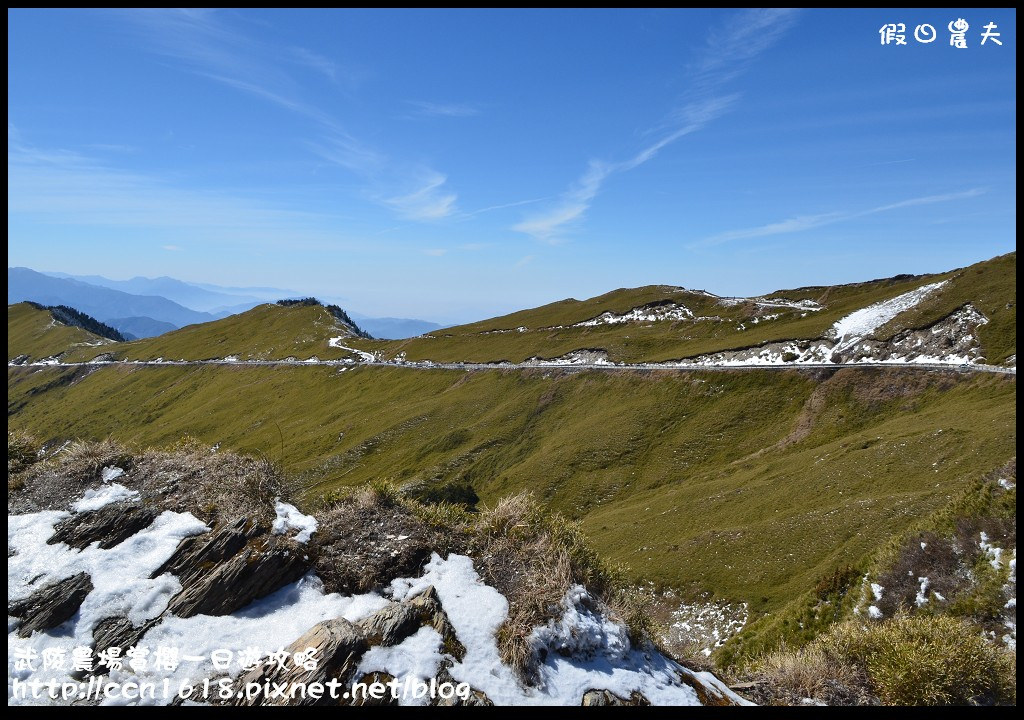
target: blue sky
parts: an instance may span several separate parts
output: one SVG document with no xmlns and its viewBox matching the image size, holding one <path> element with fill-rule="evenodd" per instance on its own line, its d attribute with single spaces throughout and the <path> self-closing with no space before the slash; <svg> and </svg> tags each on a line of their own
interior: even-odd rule
<svg viewBox="0 0 1024 720">
<path fill-rule="evenodd" d="M 728 294 L 756 294 L 780 288 L 951 269 L 1015 249 L 1015 11 L 907 9 L 903 10 L 373 11 L 8 11 L 8 265 L 121 278 L 162 275 L 226 285 L 273 285 L 334 298 L 361 313 L 464 322 L 567 297 L 585 298 L 619 287 L 664 283 Z M 879 28 L 887 22 L 907 24 L 907 46 L 881 45 Z M 961 17 L 969 22 L 966 50 L 950 46 L 947 24 Z M 912 30 L 924 22 L 939 30 L 934 43 L 918 44 Z M 1002 46 L 979 41 L 988 22 L 996 22 Z"/>
</svg>

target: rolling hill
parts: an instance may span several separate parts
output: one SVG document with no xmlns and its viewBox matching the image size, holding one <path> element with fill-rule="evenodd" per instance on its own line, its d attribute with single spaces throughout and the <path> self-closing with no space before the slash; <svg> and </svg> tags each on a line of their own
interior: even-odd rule
<svg viewBox="0 0 1024 720">
<path fill-rule="evenodd" d="M 968 489 L 1015 459 L 1015 374 L 961 373 L 904 363 L 884 368 L 845 366 L 802 368 L 782 358 L 782 369 L 659 369 L 490 366 L 470 371 L 432 368 L 415 360 L 493 361 L 559 357 L 583 349 L 606 352 L 610 362 L 747 355 L 780 342 L 826 346 L 839 355 L 936 342 L 953 356 L 967 346 L 974 362 L 1015 366 L 1015 253 L 959 270 L 932 276 L 905 276 L 850 285 L 783 290 L 756 298 L 726 298 L 664 285 L 617 291 L 589 300 L 563 302 L 398 343 L 361 339 L 321 305 L 263 305 L 224 320 L 196 325 L 147 340 L 87 347 L 61 335 L 62 361 L 236 358 L 228 364 L 9 366 L 8 424 L 53 445 L 71 438 L 112 439 L 143 445 L 169 445 L 185 436 L 274 459 L 307 504 L 328 501 L 351 487 L 382 478 L 414 492 L 444 498 L 474 494 L 486 506 L 511 493 L 530 490 L 543 505 L 573 517 L 604 556 L 627 566 L 630 579 L 692 602 L 731 603 L 750 615 L 743 648 L 802 639 L 806 608 L 819 606 L 832 578 L 860 578 L 892 542 L 929 518 L 938 517 Z M 32 313 L 9 307 L 9 354 L 36 341 L 28 330 Z M 245 359 L 297 360 L 292 364 L 252 365 Z M 393 363 L 389 366 L 362 362 L 370 352 Z"/>
<path fill-rule="evenodd" d="M 99 348 L 113 344 L 114 340 L 97 334 L 70 322 L 64 313 L 57 313 L 64 321 L 55 315 L 50 309 L 26 302 L 8 305 L 8 361 L 21 357 L 20 362 L 29 362 L 40 361 L 60 355 L 75 347 L 84 346 Z"/>
</svg>

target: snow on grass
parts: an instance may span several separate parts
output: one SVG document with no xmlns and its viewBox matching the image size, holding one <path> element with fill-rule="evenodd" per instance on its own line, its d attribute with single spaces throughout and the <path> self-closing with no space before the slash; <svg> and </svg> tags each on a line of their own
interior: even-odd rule
<svg viewBox="0 0 1024 720">
<path fill-rule="evenodd" d="M 870 585 L 873 597 L 876 602 L 881 600 L 883 596 L 884 587 L 877 583 L 871 583 Z"/>
<path fill-rule="evenodd" d="M 365 362 L 376 362 L 377 358 L 374 354 L 346 346 L 340 342 L 346 338 L 346 336 L 339 336 L 328 339 L 328 345 L 329 347 L 341 349 L 347 351 L 356 355 Z"/>
<path fill-rule="evenodd" d="M 715 649 L 724 645 L 727 640 L 742 630 L 748 619 L 748 603 L 733 604 L 710 602 L 692 602 L 681 604 L 671 612 L 670 621 L 667 631 L 678 642 L 696 645 L 704 656 L 708 658 Z"/>
<path fill-rule="evenodd" d="M 300 532 L 292 538 L 297 542 L 306 543 L 318 528 L 318 521 L 313 517 L 302 513 L 295 507 L 278 499 L 275 503 L 275 509 L 276 517 L 272 526 L 272 533 L 277 534 L 283 534 L 291 528 Z"/>
<path fill-rule="evenodd" d="M 921 607 L 926 604 L 928 601 L 927 591 L 930 584 L 930 579 L 927 577 L 918 577 L 919 589 L 915 597 L 915 603 L 917 607 Z"/>
<path fill-rule="evenodd" d="M 879 302 L 851 313 L 838 321 L 832 327 L 831 332 L 837 340 L 836 350 L 842 350 L 854 345 L 880 327 L 884 325 L 901 313 L 912 308 L 945 285 L 947 281 L 925 285 L 887 300 Z"/>
<path fill-rule="evenodd" d="M 97 510 L 107 505 L 117 502 L 138 500 L 140 496 L 138 492 L 117 483 L 113 483 L 96 489 L 87 489 L 81 499 L 72 504 L 72 509 L 77 512 L 85 512 Z"/>
<path fill-rule="evenodd" d="M 877 619 L 882 619 L 883 615 L 882 611 L 876 606 L 872 605 L 868 607 L 868 616 L 872 619 L 879 620 Z"/>
<path fill-rule="evenodd" d="M 680 673 L 689 672 L 652 649 L 639 650 L 630 647 L 624 630 L 593 612 L 593 599 L 578 587 L 571 589 L 563 601 L 561 618 L 535 631 L 534 639 L 552 650 L 539 668 L 540 687 L 524 687 L 513 672 L 501 662 L 496 640 L 496 632 L 508 615 L 508 602 L 498 591 L 482 582 L 469 557 L 452 554 L 446 560 L 434 553 L 421 578 L 396 580 L 391 584 L 394 597 L 400 600 L 411 596 L 433 585 L 466 652 L 464 659 L 451 666 L 450 673 L 457 682 L 465 682 L 484 693 L 497 705 L 551 704 L 558 705 L 579 705 L 584 692 L 593 689 L 606 689 L 624 698 L 639 690 L 654 704 L 697 705 L 699 701 L 694 690 L 680 680 Z M 724 693 L 729 691 L 716 683 L 715 688 Z M 575 654 L 563 657 L 558 650 Z"/>
<path fill-rule="evenodd" d="M 615 363 L 609 360 L 606 351 L 582 350 L 577 350 L 556 358 L 550 359 L 545 359 L 538 357 L 531 357 L 522 365 L 529 366 L 559 366 L 582 365 L 615 365 Z"/>
<path fill-rule="evenodd" d="M 601 325 L 610 325 L 641 322 L 654 322 L 666 320 L 674 321 L 681 320 L 694 320 L 694 313 L 684 305 L 671 303 L 652 306 L 645 306 L 637 307 L 625 313 L 620 314 L 609 311 L 591 319 L 575 324 L 570 327 L 595 327 Z"/>
<path fill-rule="evenodd" d="M 989 558 L 989 562 L 993 569 L 998 570 L 1002 567 L 1002 557 L 1003 549 L 994 545 L 989 542 L 989 538 L 985 532 L 980 532 L 979 548 L 984 551 Z"/>
<path fill-rule="evenodd" d="M 107 483 L 118 478 L 123 475 L 125 471 L 122 468 L 114 466 L 107 466 L 102 469 L 101 478 L 104 483 Z"/>
</svg>

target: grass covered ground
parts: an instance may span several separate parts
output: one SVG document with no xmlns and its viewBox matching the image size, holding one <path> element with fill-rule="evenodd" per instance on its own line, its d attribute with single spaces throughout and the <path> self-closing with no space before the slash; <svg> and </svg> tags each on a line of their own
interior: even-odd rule
<svg viewBox="0 0 1024 720">
<path fill-rule="evenodd" d="M 154 360 L 158 358 L 169 360 L 194 360 L 215 359 L 234 356 L 241 360 L 256 359 L 281 359 L 292 357 L 301 360 L 316 356 L 322 359 L 336 359 L 350 357 L 350 352 L 328 346 L 329 338 L 348 334 L 325 307 L 317 305 L 298 305 L 286 307 L 272 304 L 264 304 L 245 312 L 212 322 L 188 326 L 156 337 L 115 344 L 98 349 L 77 347 L 68 352 L 62 361 L 79 362 L 91 360 L 101 353 L 120 360 Z"/>
<path fill-rule="evenodd" d="M 82 328 L 68 325 L 55 321 L 49 311 L 24 302 L 8 306 L 8 361 L 20 355 L 27 355 L 30 361 L 36 361 L 63 353 L 71 348 L 84 346 L 94 354 L 105 345 L 113 343 Z"/>
<path fill-rule="evenodd" d="M 310 503 L 373 479 L 437 489 L 471 487 L 484 503 L 527 489 L 546 507 L 582 521 L 583 531 L 608 561 L 629 565 L 631 578 L 750 604 L 752 616 L 783 611 L 844 568 L 861 563 L 919 518 L 930 514 L 982 474 L 1015 456 L 1015 378 L 901 370 L 847 370 L 815 376 L 799 372 L 671 373 L 532 371 L 467 372 L 369 368 L 152 367 L 95 369 L 9 368 L 9 428 L 27 431 L 43 441 L 80 437 L 166 445 L 186 435 L 248 453 L 261 453 L 280 465 Z"/>
<path fill-rule="evenodd" d="M 886 340 L 903 330 L 927 327 L 970 302 L 990 320 L 978 330 L 986 361 L 997 365 L 1015 356 L 1015 252 L 967 268 L 936 275 L 904 276 L 853 284 L 780 290 L 763 296 L 768 299 L 810 300 L 823 306 L 820 311 L 766 306 L 751 302 L 721 302 L 703 292 L 662 285 L 618 290 L 584 301 L 570 299 L 500 317 L 438 331 L 409 340 L 387 341 L 350 337 L 343 344 L 390 359 L 402 356 L 411 361 L 460 362 L 521 362 L 533 357 L 554 358 L 579 349 L 604 349 L 612 361 L 633 363 L 675 360 L 784 340 L 809 340 L 821 337 L 839 319 L 859 309 L 931 283 L 949 281 L 941 289 L 876 332 L 877 339 Z M 77 346 L 64 355 L 64 361 L 89 361 L 102 352 L 126 360 L 199 360 L 234 356 L 240 359 L 336 359 L 352 356 L 348 351 L 328 346 L 329 338 L 347 334 L 324 306 L 263 306 L 214 322 L 190 326 L 156 337 L 97 349 Z M 609 312 L 620 314 L 654 303 L 678 303 L 686 306 L 696 319 L 570 327 Z M 9 353 L 21 354 L 24 334 L 9 333 Z"/>
</svg>

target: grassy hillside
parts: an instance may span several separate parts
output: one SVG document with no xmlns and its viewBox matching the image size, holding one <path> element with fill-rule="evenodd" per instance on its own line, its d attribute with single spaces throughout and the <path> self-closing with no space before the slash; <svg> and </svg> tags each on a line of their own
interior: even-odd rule
<svg viewBox="0 0 1024 720">
<path fill-rule="evenodd" d="M 24 302 L 8 306 L 8 361 L 22 355 L 27 355 L 32 362 L 63 353 L 83 345 L 95 352 L 97 348 L 110 343 L 107 339 L 94 334 L 82 328 L 64 324 L 54 319 L 50 311 Z"/>
<path fill-rule="evenodd" d="M 310 500 L 375 478 L 438 487 L 469 483 L 485 503 L 516 490 L 532 489 L 547 506 L 583 520 L 584 530 L 610 559 L 627 563 L 636 578 L 750 603 L 754 613 L 782 608 L 831 574 L 870 555 L 915 518 L 932 511 L 980 474 L 1015 455 L 1015 378 L 937 372 L 849 370 L 812 376 L 798 372 L 682 373 L 495 371 L 466 372 L 373 368 L 211 367 L 9 369 L 9 426 L 45 439 L 107 437 L 146 444 L 171 442 L 185 435 L 279 460 Z"/>
<path fill-rule="evenodd" d="M 949 284 L 917 306 L 878 330 L 876 336 L 880 339 L 888 339 L 904 328 L 918 328 L 925 327 L 948 315 L 967 303 L 971 303 L 988 318 L 989 322 L 979 328 L 979 336 L 989 364 L 1000 364 L 1016 354 L 1015 340 L 1016 320 L 1016 256 L 1014 252 L 974 265 L 951 274 Z"/>
<path fill-rule="evenodd" d="M 347 351 L 327 346 L 329 339 L 346 333 L 326 308 L 318 305 L 299 305 L 286 307 L 270 304 L 264 304 L 245 312 L 213 322 L 192 325 L 155 337 L 106 347 L 101 350 L 117 359 L 134 360 L 150 360 L 161 358 L 168 360 L 201 360 L 234 356 L 240 359 L 280 359 L 291 357 L 301 360 L 316 356 L 322 359 L 336 359 L 350 356 Z M 81 348 L 65 357 L 66 361 L 84 361 L 93 359 L 98 353 Z"/>
<path fill-rule="evenodd" d="M 353 345 L 382 352 L 385 358 L 405 353 L 408 360 L 487 362 L 520 362 L 534 356 L 553 358 L 578 349 L 605 349 L 613 361 L 635 362 L 672 360 L 788 339 L 812 339 L 822 336 L 834 322 L 854 311 L 930 283 L 949 279 L 947 286 L 912 311 L 898 317 L 878 333 L 878 339 L 887 339 L 902 329 L 922 327 L 936 321 L 970 301 L 991 320 L 981 331 L 982 345 L 990 362 L 998 363 L 1015 354 L 1015 252 L 964 269 L 936 275 L 904 276 L 839 286 L 808 287 L 767 293 L 765 299 L 811 300 L 824 306 L 815 312 L 791 308 L 768 307 L 752 302 L 720 301 L 705 294 L 667 286 L 622 289 L 585 301 L 570 299 L 486 321 L 461 326 L 402 341 Z M 570 327 L 608 312 L 622 314 L 653 302 L 676 302 L 690 309 L 698 320 L 668 320 L 582 327 Z"/>
<path fill-rule="evenodd" d="M 343 343 L 389 360 L 403 355 L 409 361 L 430 360 L 437 362 L 521 362 L 533 357 L 554 358 L 579 349 L 605 349 L 612 361 L 636 363 L 676 360 L 715 352 L 745 348 L 776 341 L 820 338 L 837 320 L 857 310 L 939 280 L 949 280 L 943 289 L 875 333 L 883 341 L 905 329 L 924 327 L 939 320 L 969 302 L 990 319 L 978 332 L 987 361 L 1000 364 L 1015 354 L 1015 252 L 967 268 L 936 275 L 896 277 L 854 284 L 781 290 L 756 299 L 717 298 L 706 293 L 668 286 L 621 289 L 584 301 L 571 299 L 398 342 L 351 337 Z M 214 322 L 190 326 L 153 338 L 103 348 L 119 360 L 195 360 L 235 356 L 241 359 L 335 359 L 350 356 L 349 352 L 328 346 L 329 338 L 347 333 L 323 306 L 263 306 Z M 693 319 L 645 321 L 572 327 L 608 312 L 620 315 L 658 302 L 685 305 Z M 810 300 L 823 306 L 820 310 L 773 306 L 769 301 L 782 298 L 792 301 Z M 92 360 L 99 352 L 81 348 L 64 359 L 71 361 Z"/>
</svg>

